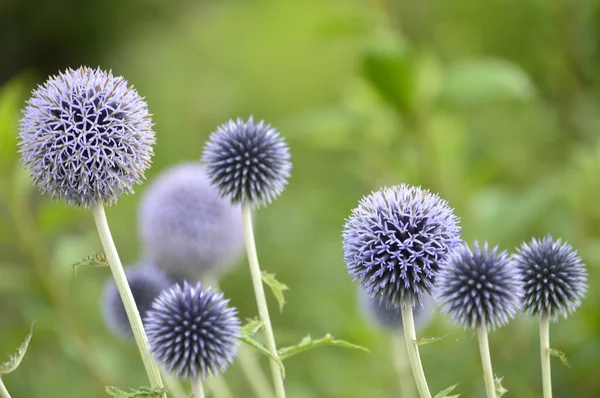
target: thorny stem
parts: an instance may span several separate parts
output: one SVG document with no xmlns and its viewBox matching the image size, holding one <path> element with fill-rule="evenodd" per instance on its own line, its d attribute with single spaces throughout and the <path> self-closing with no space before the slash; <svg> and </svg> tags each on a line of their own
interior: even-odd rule
<svg viewBox="0 0 600 398">
<path fill-rule="evenodd" d="M 484 325 L 480 325 L 477 330 L 479 346 L 482 363 L 484 378 L 486 388 L 487 398 L 496 398 L 496 394 L 490 352 L 489 348 L 488 335 L 487 327 Z"/>
<path fill-rule="evenodd" d="M 103 204 L 99 204 L 93 207 L 93 214 L 101 241 L 112 273 L 119 292 L 137 344 L 150 382 L 152 387 L 164 388 L 159 370 L 151 357 L 147 338 L 143 326 L 142 321 L 124 272 L 119 256 L 110 231 L 104 209 Z"/>
<path fill-rule="evenodd" d="M 192 382 L 192 389 L 194 393 L 194 398 L 205 398 L 204 390 L 203 387 L 202 378 L 203 377 L 199 376 L 196 380 Z"/>
<path fill-rule="evenodd" d="M 412 306 L 410 303 L 404 303 L 401 309 L 405 340 L 408 354 L 417 389 L 421 398 L 431 398 L 431 397 L 423 369 L 419 353 L 418 346 L 416 343 L 416 334 L 413 315 Z"/>
<path fill-rule="evenodd" d="M 411 371 L 411 367 L 402 331 L 392 333 L 391 339 L 391 343 L 393 351 L 394 363 L 398 378 L 398 382 L 400 390 L 400 396 L 403 398 L 415 398 L 419 395 L 416 390 Z"/>
<path fill-rule="evenodd" d="M 542 371 L 543 393 L 543 398 L 552 398 L 551 373 L 550 357 L 549 334 L 549 317 L 546 315 L 540 315 L 540 340 L 541 362 Z"/>
<path fill-rule="evenodd" d="M 273 330 L 272 328 L 262 280 L 260 267 L 257 255 L 252 222 L 252 208 L 248 205 L 244 205 L 242 210 L 244 227 L 245 242 L 252 281 L 260 318 L 263 324 L 263 329 L 267 347 L 274 357 L 278 356 Z M 285 392 L 282 378 L 278 364 L 275 360 L 270 359 L 270 365 L 277 398 L 285 398 Z"/>
<path fill-rule="evenodd" d="M 11 397 L 3 382 L 1 378 L 0 379 L 0 398 L 11 398 Z"/>
</svg>

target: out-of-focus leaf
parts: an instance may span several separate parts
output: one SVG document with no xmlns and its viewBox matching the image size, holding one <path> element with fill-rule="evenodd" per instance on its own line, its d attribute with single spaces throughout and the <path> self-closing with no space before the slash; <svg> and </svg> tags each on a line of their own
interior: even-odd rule
<svg viewBox="0 0 600 398">
<path fill-rule="evenodd" d="M 17 151 L 18 121 L 20 117 L 20 110 L 25 91 L 25 80 L 22 78 L 17 78 L 0 87 L 0 168 L 5 169 L 7 165 L 11 163 L 17 155 Z"/>
<path fill-rule="evenodd" d="M 30 268 L 20 264 L 0 263 L 0 292 L 4 293 L 9 292 L 16 292 L 29 291 L 34 288 L 32 281 L 32 276 L 30 270 Z"/>
<path fill-rule="evenodd" d="M 495 377 L 494 382 L 496 393 L 496 398 L 501 398 L 504 394 L 508 392 L 508 390 L 503 387 L 502 384 L 503 377 Z"/>
<path fill-rule="evenodd" d="M 415 95 L 415 78 L 414 61 L 408 44 L 396 35 L 390 33 L 383 37 L 376 39 L 366 50 L 362 60 L 362 71 L 367 80 L 373 84 L 382 96 L 400 111 L 405 112 L 410 109 L 413 103 Z"/>
<path fill-rule="evenodd" d="M 501 101 L 529 100 L 535 95 L 535 87 L 526 72 L 517 65 L 505 60 L 497 59 L 477 59 L 460 63 L 448 69 L 440 96 L 446 102 L 453 105 L 477 105 Z"/>
<path fill-rule="evenodd" d="M 263 270 L 261 276 L 263 282 L 269 286 L 279 305 L 280 312 L 282 312 L 285 304 L 285 298 L 283 292 L 290 289 L 288 286 L 282 283 L 275 278 L 275 274 L 269 273 Z"/>
<path fill-rule="evenodd" d="M 105 267 L 109 266 L 108 261 L 104 253 L 92 252 L 91 254 L 83 258 L 72 265 L 75 276 L 77 273 L 79 268 L 98 267 Z"/>
<path fill-rule="evenodd" d="M 282 348 L 278 350 L 279 355 L 282 360 L 286 359 L 292 356 L 307 350 L 324 346 L 334 346 L 361 350 L 366 352 L 370 351 L 365 347 L 348 342 L 344 340 L 336 339 L 330 334 L 327 334 L 323 337 L 314 341 L 309 335 L 303 338 L 298 344 Z"/>
<path fill-rule="evenodd" d="M 126 392 L 117 388 L 113 386 L 106 386 L 106 392 L 113 397 L 118 398 L 159 398 L 163 396 L 167 391 L 163 388 L 145 387 L 141 387 L 138 389 L 130 389 L 130 392 Z"/>
<path fill-rule="evenodd" d="M 0 376 L 13 372 L 20 364 L 27 350 L 29 344 L 32 337 L 33 329 L 33 323 L 31 326 L 30 333 L 26 337 L 17 350 L 14 354 L 10 355 L 8 359 L 0 364 Z"/>
<path fill-rule="evenodd" d="M 566 355 L 561 351 L 557 349 L 552 348 L 548 348 L 547 351 L 550 355 L 555 357 L 559 358 L 563 365 L 564 365 L 570 368 L 570 366 L 568 363 Z"/>
<path fill-rule="evenodd" d="M 452 395 L 447 395 L 449 394 L 455 390 L 459 384 L 455 384 L 455 385 L 449 387 L 437 393 L 434 398 L 456 398 L 460 397 L 460 394 Z"/>
<path fill-rule="evenodd" d="M 416 344 L 419 345 L 424 345 L 434 343 L 439 341 L 445 338 L 449 334 L 446 334 L 440 337 L 427 337 L 416 340 L 415 341 Z"/>
</svg>

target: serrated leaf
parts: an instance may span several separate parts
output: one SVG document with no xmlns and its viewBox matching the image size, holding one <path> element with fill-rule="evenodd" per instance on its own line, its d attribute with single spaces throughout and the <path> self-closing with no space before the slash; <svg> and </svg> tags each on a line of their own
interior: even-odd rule
<svg viewBox="0 0 600 398">
<path fill-rule="evenodd" d="M 570 368 L 571 367 L 568 363 L 566 356 L 563 352 L 557 349 L 552 348 L 548 348 L 547 351 L 549 354 L 555 357 L 559 358 L 563 365 L 564 365 Z"/>
<path fill-rule="evenodd" d="M 276 361 L 280 369 L 281 375 L 284 380 L 286 376 L 285 368 L 281 359 L 271 353 L 269 349 L 267 349 L 264 345 L 257 341 L 252 338 L 252 336 L 242 334 L 239 340 L 243 342 L 252 347 L 264 355 Z"/>
<path fill-rule="evenodd" d="M 440 337 L 426 337 L 416 340 L 414 340 L 416 345 L 424 345 L 434 343 L 439 341 L 443 339 L 449 335 L 447 334 L 444 335 Z"/>
<path fill-rule="evenodd" d="M 503 379 L 503 377 L 495 377 L 494 382 L 496 394 L 496 398 L 501 398 L 508 390 L 503 387 L 501 383 Z"/>
<path fill-rule="evenodd" d="M 108 261 L 104 253 L 93 252 L 86 257 L 82 257 L 81 260 L 77 261 L 76 263 L 72 264 L 73 270 L 75 275 L 77 275 L 78 269 L 85 267 L 85 268 L 92 267 L 94 268 L 99 267 L 105 267 L 109 266 Z"/>
<path fill-rule="evenodd" d="M 448 388 L 437 393 L 434 398 L 456 398 L 460 397 L 460 394 L 452 395 L 447 395 L 452 392 L 458 387 L 459 383 L 458 383 L 454 385 L 449 387 Z"/>
<path fill-rule="evenodd" d="M 0 376 L 13 372 L 20 364 L 27 350 L 29 344 L 32 337 L 34 323 L 32 323 L 29 334 L 25 338 L 14 354 L 10 355 L 8 359 L 0 364 Z"/>
<path fill-rule="evenodd" d="M 327 334 L 323 337 L 316 340 L 311 339 L 310 335 L 305 337 L 296 345 L 285 347 L 278 350 L 279 355 L 282 360 L 286 359 L 292 356 L 307 350 L 324 346 L 334 346 L 361 350 L 366 352 L 370 352 L 367 348 L 348 342 L 344 340 L 336 339 L 330 334 Z"/>
<path fill-rule="evenodd" d="M 253 337 L 260 329 L 263 325 L 263 324 L 260 320 L 256 319 L 251 319 L 247 321 L 247 323 L 240 328 L 240 332 L 242 336 L 244 336 Z"/>
<path fill-rule="evenodd" d="M 285 300 L 283 292 L 286 290 L 290 290 L 288 286 L 282 283 L 275 278 L 275 274 L 269 273 L 263 270 L 261 274 L 262 281 L 270 287 L 275 297 L 279 304 L 280 313 L 282 312 L 285 304 Z"/>
<path fill-rule="evenodd" d="M 105 389 L 106 392 L 113 397 L 118 398 L 159 398 L 163 396 L 166 392 L 164 388 L 152 387 L 141 387 L 138 389 L 130 389 L 130 392 L 123 391 L 116 387 L 112 386 L 106 386 Z"/>
</svg>

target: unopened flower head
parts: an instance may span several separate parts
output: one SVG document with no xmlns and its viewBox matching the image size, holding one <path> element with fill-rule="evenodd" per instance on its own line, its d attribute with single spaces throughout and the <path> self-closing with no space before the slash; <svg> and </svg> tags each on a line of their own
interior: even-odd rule
<svg viewBox="0 0 600 398">
<path fill-rule="evenodd" d="M 153 301 L 162 291 L 167 289 L 172 285 L 173 281 L 165 272 L 151 265 L 142 265 L 126 269 L 125 274 L 140 315 L 143 319 L 146 313 L 150 308 Z M 105 321 L 110 330 L 116 335 L 123 338 L 133 338 L 133 334 L 120 294 L 112 277 L 105 285 L 102 303 L 102 310 Z"/>
<path fill-rule="evenodd" d="M 530 315 L 541 316 L 546 316 L 555 321 L 559 315 L 566 316 L 580 306 L 587 289 L 587 273 L 585 267 L 577 253 L 570 244 L 554 239 L 549 235 L 542 239 L 533 238 L 529 243 L 523 243 L 514 258 L 521 277 L 524 283 L 523 310 Z"/>
<path fill-rule="evenodd" d="M 202 161 L 206 163 L 207 172 L 213 184 L 218 187 L 221 194 L 229 198 L 233 203 L 250 204 L 256 207 L 267 204 L 280 195 L 287 183 L 292 165 L 290 161 L 290 151 L 285 141 L 276 130 L 262 120 L 256 124 L 251 116 L 247 122 L 240 119 L 236 121 L 231 120 L 218 127 L 217 131 L 211 134 L 203 152 Z"/>
<path fill-rule="evenodd" d="M 370 297 L 370 295 L 361 288 L 359 288 L 359 301 L 360 309 L 366 319 L 377 326 L 390 331 L 397 331 L 403 329 L 403 322 L 400 308 L 390 305 L 381 296 Z M 432 296 L 427 295 L 422 299 L 422 303 L 416 303 L 413 307 L 413 317 L 416 328 L 422 328 L 432 319 L 435 303 Z"/>
<path fill-rule="evenodd" d="M 20 145 L 23 162 L 39 189 L 50 194 L 54 199 L 63 199 L 76 206 L 92 206 L 102 203 L 113 203 L 121 193 L 132 192 L 132 186 L 143 179 L 145 170 L 149 167 L 155 140 L 150 116 L 145 100 L 121 77 L 115 77 L 109 72 L 83 67 L 76 70 L 71 69 L 50 78 L 35 90 L 28 102 L 20 123 Z"/>
<path fill-rule="evenodd" d="M 497 246 L 489 250 L 487 242 L 481 247 L 475 241 L 472 252 L 466 244 L 452 253 L 443 269 L 439 273 L 436 289 L 436 295 L 444 313 L 450 314 L 451 318 L 454 322 L 467 328 L 474 329 L 484 325 L 489 331 L 504 325 L 515 316 L 520 306 L 520 302 L 523 292 L 522 284 L 517 270 L 505 251 L 499 252 Z"/>
<path fill-rule="evenodd" d="M 241 207 L 220 196 L 216 188 L 212 186 L 206 174 L 205 167 L 198 163 L 186 163 L 169 168 L 159 175 L 142 197 L 138 215 L 138 227 L 144 253 L 148 261 L 158 265 L 179 280 L 197 281 L 206 276 L 216 278 L 239 259 L 244 249 L 244 240 Z"/>
<path fill-rule="evenodd" d="M 222 293 L 218 293 L 208 289 L 203 291 L 201 284 L 191 285 L 184 281 L 183 287 L 178 284 L 161 294 L 154 302 L 146 318 L 146 329 L 151 351 L 158 362 L 170 372 L 183 379 L 196 379 L 199 375 L 205 380 L 210 373 L 214 375 L 224 371 L 237 355 L 240 333 L 240 322 L 235 308 L 226 306 L 230 300 L 225 300 Z"/>
<path fill-rule="evenodd" d="M 414 306 L 424 295 L 431 294 L 437 273 L 451 250 L 460 244 L 460 229 L 457 218 L 448 204 L 437 195 L 421 188 L 403 184 L 379 190 L 363 198 L 346 221 L 343 233 L 343 252 L 349 275 L 360 282 L 361 287 L 371 296 L 382 295 L 385 300 L 396 307 L 409 304 Z"/>
</svg>

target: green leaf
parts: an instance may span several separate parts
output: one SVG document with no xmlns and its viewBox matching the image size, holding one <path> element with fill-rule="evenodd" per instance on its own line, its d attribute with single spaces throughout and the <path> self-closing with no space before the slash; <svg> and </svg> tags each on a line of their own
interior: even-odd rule
<svg viewBox="0 0 600 398">
<path fill-rule="evenodd" d="M 418 340 L 414 340 L 417 345 L 424 345 L 434 343 L 439 341 L 443 339 L 449 335 L 447 334 L 444 335 L 440 337 L 428 337 L 422 338 Z"/>
<path fill-rule="evenodd" d="M 117 388 L 113 386 L 106 386 L 105 389 L 106 392 L 113 397 L 118 398 L 159 398 L 163 396 L 166 392 L 165 388 L 151 387 L 141 387 L 138 389 L 130 389 L 130 392 L 126 392 Z"/>
<path fill-rule="evenodd" d="M 564 365 L 570 368 L 571 367 L 568 363 L 566 356 L 563 352 L 557 349 L 552 348 L 548 348 L 547 351 L 549 354 L 555 357 L 559 358 L 563 365 Z"/>
<path fill-rule="evenodd" d="M 275 278 L 275 274 L 268 273 L 263 270 L 261 276 L 263 283 L 267 284 L 271 289 L 275 297 L 279 304 L 280 313 L 281 311 L 282 313 L 285 302 L 285 299 L 283 293 L 285 290 L 289 290 L 288 286 L 280 282 Z"/>
<path fill-rule="evenodd" d="M 506 60 L 491 58 L 487 59 L 479 59 L 462 62 L 452 67 L 448 71 L 440 93 L 443 100 L 454 105 L 477 105 L 502 101 L 524 101 L 533 98 L 535 94 L 535 89 L 531 80 L 524 70 L 517 65 Z"/>
<path fill-rule="evenodd" d="M 503 387 L 501 383 L 503 379 L 503 377 L 495 377 L 494 382 L 496 393 L 496 398 L 501 398 L 508 390 Z"/>
<path fill-rule="evenodd" d="M 252 338 L 251 336 L 242 334 L 239 340 L 248 345 L 252 347 L 261 353 L 272 359 L 276 361 L 280 369 L 281 375 L 284 380 L 286 376 L 285 368 L 281 359 L 271 353 L 264 345 L 257 341 Z"/>
<path fill-rule="evenodd" d="M 434 398 L 456 398 L 460 397 L 460 394 L 452 395 L 447 395 L 450 393 L 454 391 L 459 384 L 458 383 L 454 385 L 449 387 L 448 388 L 437 393 Z"/>
<path fill-rule="evenodd" d="M 31 326 L 30 332 L 25 338 L 14 354 L 9 355 L 9 359 L 1 363 L 0 364 L 0 376 L 13 372 L 20 364 L 27 350 L 29 344 L 32 337 L 34 322 Z"/>
<path fill-rule="evenodd" d="M 263 324 L 260 320 L 256 319 L 249 319 L 246 324 L 241 327 L 240 331 L 243 336 L 252 337 L 258 332 L 263 325 Z"/>
<path fill-rule="evenodd" d="M 296 345 L 282 348 L 278 350 L 279 355 L 282 360 L 286 359 L 292 356 L 307 350 L 323 346 L 334 346 L 361 350 L 366 352 L 370 352 L 368 349 L 362 346 L 351 343 L 344 340 L 336 339 L 330 334 L 327 334 L 323 337 L 316 340 L 311 339 L 310 335 L 305 337 Z"/>
<path fill-rule="evenodd" d="M 75 275 L 77 275 L 78 269 L 83 267 L 87 268 L 88 267 L 105 267 L 109 266 L 108 261 L 104 253 L 93 252 L 86 257 L 82 257 L 82 259 L 72 265 Z"/>
</svg>

